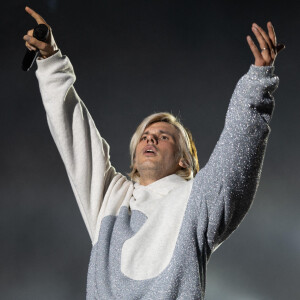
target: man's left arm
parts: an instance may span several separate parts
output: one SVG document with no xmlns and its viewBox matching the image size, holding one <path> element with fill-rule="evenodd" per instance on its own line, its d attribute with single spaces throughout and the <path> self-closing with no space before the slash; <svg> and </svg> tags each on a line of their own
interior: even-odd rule
<svg viewBox="0 0 300 300">
<path fill-rule="evenodd" d="M 248 35 L 247 40 L 255 58 L 255 65 L 251 66 L 249 72 L 240 79 L 232 96 L 226 116 L 225 125 L 219 140 L 207 164 L 196 176 L 193 187 L 191 196 L 197 203 L 200 221 L 198 230 L 200 235 L 206 234 L 200 240 L 205 240 L 210 253 L 222 243 L 239 224 L 250 207 L 258 186 L 267 142 L 270 131 L 269 123 L 271 119 L 274 106 L 274 101 L 272 94 L 278 86 L 278 78 L 273 74 L 274 70 L 273 63 L 277 54 L 283 47 L 277 45 L 273 25 L 269 21 L 268 26 L 269 36 L 257 25 L 253 25 L 252 29 L 260 45 L 260 52 Z"/>
</svg>

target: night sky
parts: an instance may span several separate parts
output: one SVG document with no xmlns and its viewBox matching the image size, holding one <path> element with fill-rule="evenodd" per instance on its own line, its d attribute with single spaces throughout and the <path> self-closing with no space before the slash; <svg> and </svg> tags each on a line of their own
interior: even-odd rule
<svg viewBox="0 0 300 300">
<path fill-rule="evenodd" d="M 299 140 L 300 101 L 299 96 L 300 8 L 296 1 L 193 1 L 137 0 L 61 1 L 57 0 L 21 1 L 7 1 L 1 5 L 1 110 L 0 114 L 1 152 L 0 268 L 0 281 L 1 299 L 57 299 L 84 299 L 91 243 L 78 208 L 63 164 L 49 131 L 35 73 L 36 66 L 29 72 L 22 72 L 21 63 L 26 50 L 22 36 L 37 24 L 23 9 L 28 5 L 42 15 L 52 28 L 55 39 L 62 52 L 70 58 L 77 77 L 75 88 L 89 110 L 101 134 L 111 146 L 111 162 L 123 175 L 129 172 L 129 141 L 136 127 L 143 118 L 154 112 L 169 111 L 177 115 L 192 132 L 197 146 L 200 166 L 204 166 L 217 141 L 222 130 L 229 101 L 238 79 L 247 72 L 254 59 L 246 41 L 247 34 L 252 34 L 250 25 L 255 22 L 266 28 L 267 21 L 271 20 L 276 30 L 278 41 L 286 44 L 286 49 L 277 57 L 275 74 L 280 77 L 280 86 L 274 95 L 276 103 L 260 184 L 252 207 L 240 226 L 211 257 L 208 268 L 206 300 L 267 300 L 300 299 L 299 281 L 300 275 L 300 197 L 297 189 L 300 185 Z"/>
</svg>

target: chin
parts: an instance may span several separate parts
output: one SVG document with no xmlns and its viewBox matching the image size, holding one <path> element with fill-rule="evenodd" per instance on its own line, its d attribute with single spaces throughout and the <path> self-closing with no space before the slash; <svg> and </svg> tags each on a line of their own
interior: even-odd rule
<svg viewBox="0 0 300 300">
<path fill-rule="evenodd" d="M 157 162 L 150 161 L 148 160 L 136 167 L 137 170 L 162 170 L 162 164 Z"/>
</svg>

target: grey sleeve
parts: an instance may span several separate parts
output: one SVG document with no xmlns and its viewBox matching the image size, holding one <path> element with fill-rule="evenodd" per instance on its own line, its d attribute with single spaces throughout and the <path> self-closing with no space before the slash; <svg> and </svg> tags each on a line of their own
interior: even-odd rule
<svg viewBox="0 0 300 300">
<path fill-rule="evenodd" d="M 76 79 L 72 66 L 68 58 L 59 52 L 46 59 L 37 61 L 38 67 L 36 74 L 39 84 L 41 94 L 46 113 L 48 124 L 52 135 L 63 161 L 74 193 L 81 213 L 91 238 L 93 241 L 98 216 L 100 211 L 104 195 L 112 179 L 116 174 L 115 169 L 111 166 L 109 154 L 109 146 L 106 142 L 100 135 L 88 110 L 76 92 L 73 85 Z"/>
<path fill-rule="evenodd" d="M 269 125 L 274 107 L 274 101 L 272 94 L 278 86 L 278 77 L 273 75 L 274 67 L 259 67 L 252 65 L 248 73 L 239 80 L 230 102 L 226 116 L 225 125 L 221 135 L 209 160 L 203 169 L 196 175 L 191 195 L 196 203 L 199 217 L 198 234 L 204 239 L 210 253 L 216 249 L 237 227 L 249 209 L 253 200 L 258 186 L 270 129 Z"/>
</svg>

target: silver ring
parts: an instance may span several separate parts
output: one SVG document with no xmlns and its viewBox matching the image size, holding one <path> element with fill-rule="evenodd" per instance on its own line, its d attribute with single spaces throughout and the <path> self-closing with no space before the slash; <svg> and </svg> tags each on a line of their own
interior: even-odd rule
<svg viewBox="0 0 300 300">
<path fill-rule="evenodd" d="M 270 49 L 268 48 L 262 48 L 261 51 L 268 50 Z"/>
</svg>

